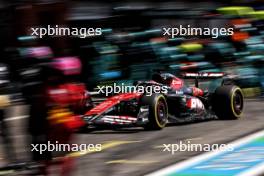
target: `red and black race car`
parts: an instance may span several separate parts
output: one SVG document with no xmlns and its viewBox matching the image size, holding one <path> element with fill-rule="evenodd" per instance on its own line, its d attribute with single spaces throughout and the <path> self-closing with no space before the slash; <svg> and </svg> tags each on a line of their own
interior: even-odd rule
<svg viewBox="0 0 264 176">
<path fill-rule="evenodd" d="M 118 94 L 106 99 L 84 114 L 84 120 L 88 123 L 88 127 L 94 127 L 113 126 L 117 127 L 140 126 L 150 130 L 158 130 L 164 128 L 167 123 L 183 122 L 197 120 L 201 120 L 210 118 L 229 119 L 237 119 L 241 117 L 244 105 L 243 98 L 243 94 L 240 88 L 232 84 L 232 81 L 228 80 L 224 74 L 224 73 L 184 73 L 181 78 L 175 76 L 169 73 L 154 73 L 151 81 L 139 82 L 136 86 L 150 87 L 148 86 L 160 87 L 160 90 L 166 90 L 159 93 L 146 94 L 138 91 Z M 198 88 L 201 80 L 207 80 L 209 79 L 216 80 L 217 78 L 221 82 L 214 90 Z M 186 86 L 186 82 L 185 79 L 194 80 L 195 86 Z"/>
</svg>

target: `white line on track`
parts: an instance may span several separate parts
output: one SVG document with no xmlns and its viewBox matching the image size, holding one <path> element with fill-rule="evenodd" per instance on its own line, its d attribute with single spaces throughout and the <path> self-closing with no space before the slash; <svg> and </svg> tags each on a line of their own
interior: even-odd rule
<svg viewBox="0 0 264 176">
<path fill-rule="evenodd" d="M 221 151 L 217 151 L 207 152 L 202 154 L 194 157 L 192 158 L 179 163 L 174 164 L 170 166 L 164 168 L 155 172 L 145 175 L 147 176 L 163 176 L 173 172 L 174 173 L 178 171 L 182 170 L 190 166 L 194 165 L 198 163 L 206 160 L 213 157 L 227 152 L 228 151 L 223 151 L 219 150 Z M 233 141 L 235 142 L 230 143 L 234 149 L 242 145 L 246 144 L 251 141 L 262 136 L 264 136 L 264 130 L 263 130 L 247 136 L 240 139 Z M 264 168 L 262 164 L 261 166 L 257 166 L 253 168 L 248 170 L 248 171 L 253 173 L 254 174 L 254 172 L 259 171 L 255 174 L 257 174 L 263 170 L 264 170 Z M 253 176 L 255 175 L 250 174 L 248 175 Z M 262 165 L 262 170 L 260 170 L 260 169 Z M 247 175 L 242 175 L 245 176 L 249 176 Z M 254 170 L 257 169 L 259 170 Z"/>
<path fill-rule="evenodd" d="M 254 167 L 243 172 L 237 175 L 238 176 L 256 176 L 262 174 L 263 174 L 264 170 L 264 162 L 263 162 L 259 164 Z"/>
</svg>

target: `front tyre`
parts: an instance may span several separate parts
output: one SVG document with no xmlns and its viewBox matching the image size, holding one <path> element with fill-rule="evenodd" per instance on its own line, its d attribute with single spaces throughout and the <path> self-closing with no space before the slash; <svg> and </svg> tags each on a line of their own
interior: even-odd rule
<svg viewBox="0 0 264 176">
<path fill-rule="evenodd" d="M 150 130 L 159 130 L 165 127 L 168 121 L 168 108 L 167 104 L 166 99 L 162 94 L 151 94 L 153 95 L 149 96 L 144 95 L 142 98 L 142 105 L 148 105 L 149 107 L 149 113 L 148 118 L 149 122 L 145 125 L 145 129 Z"/>
<path fill-rule="evenodd" d="M 244 106 L 244 100 L 242 90 L 238 87 L 234 85 L 225 85 L 217 88 L 213 96 L 213 100 L 212 104 L 214 112 L 215 112 L 219 119 L 239 119 L 242 115 L 243 110 Z"/>
</svg>

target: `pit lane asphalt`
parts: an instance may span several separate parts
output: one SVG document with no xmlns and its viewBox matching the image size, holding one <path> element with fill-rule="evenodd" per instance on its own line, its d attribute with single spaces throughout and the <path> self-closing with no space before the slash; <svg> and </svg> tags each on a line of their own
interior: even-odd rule
<svg viewBox="0 0 264 176">
<path fill-rule="evenodd" d="M 81 144 L 102 144 L 103 147 L 101 152 L 73 153 L 77 157 L 75 165 L 76 165 L 74 176 L 82 176 L 86 175 L 93 176 L 124 176 L 131 175 L 136 176 L 145 174 L 159 169 L 169 165 L 189 158 L 200 153 L 192 151 L 178 152 L 172 154 L 164 150 L 163 144 L 176 144 L 180 141 L 191 141 L 192 144 L 223 144 L 252 133 L 263 129 L 264 125 L 264 99 L 247 99 L 245 103 L 245 109 L 243 118 L 236 120 L 216 120 L 185 124 L 171 125 L 160 131 L 145 131 L 140 128 L 131 128 L 118 131 L 107 130 L 99 131 L 95 131 L 87 133 L 76 133 L 74 143 Z M 26 106 L 19 106 L 12 109 L 8 114 L 9 117 L 14 117 L 9 121 L 16 147 L 16 151 L 20 159 L 29 159 L 28 155 L 29 148 L 26 144 L 25 126 L 27 109 Z M 18 115 L 20 118 L 13 118 Z M 4 158 L 4 156 L 1 152 L 1 157 Z"/>
</svg>

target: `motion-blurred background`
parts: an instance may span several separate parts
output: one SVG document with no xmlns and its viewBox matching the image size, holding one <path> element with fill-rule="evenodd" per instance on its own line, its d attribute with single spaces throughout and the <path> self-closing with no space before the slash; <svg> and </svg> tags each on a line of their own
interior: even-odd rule
<svg viewBox="0 0 264 176">
<path fill-rule="evenodd" d="M 164 69 L 176 73 L 183 71 L 226 71 L 231 72 L 239 76 L 239 83 L 242 88 L 254 88 L 245 90 L 250 94 L 259 95 L 263 85 L 263 17 L 263 1 L 197 1 L 185 0 L 183 1 L 58 1 L 2 1 L 1 6 L 1 58 L 5 63 L 15 59 L 25 59 L 27 53 L 20 50 L 31 47 L 42 46 L 50 47 L 55 57 L 68 56 L 79 56 L 82 62 L 82 68 L 81 80 L 90 90 L 99 83 L 115 80 L 136 80 L 149 79 L 153 69 Z M 70 36 L 46 36 L 40 40 L 29 35 L 29 29 L 34 26 L 43 27 L 49 25 L 65 25 L 69 27 L 102 28 L 103 32 L 102 36 L 87 37 L 86 39 Z M 189 24 L 193 27 L 210 28 L 219 27 L 233 27 L 235 32 L 234 36 L 224 37 L 224 36 L 213 39 L 209 36 L 202 37 L 196 36 L 182 36 L 172 39 L 162 35 L 162 27 L 176 27 Z M 9 65 L 18 69 L 15 61 Z"/>
<path fill-rule="evenodd" d="M 42 106 L 47 103 L 40 95 L 44 86 L 43 81 L 53 79 L 53 72 L 41 72 L 42 66 L 56 58 L 76 57 L 80 59 L 82 67 L 80 74 L 74 75 L 74 80 L 83 83 L 90 92 L 99 84 L 108 84 L 112 82 L 126 82 L 130 84 L 138 80 L 149 80 L 153 71 L 159 69 L 168 71 L 177 75 L 182 72 L 213 71 L 227 72 L 233 75 L 237 83 L 243 90 L 246 97 L 256 97 L 263 96 L 264 86 L 264 5 L 262 0 L 176 0 L 172 1 L 166 0 L 141 1 L 129 0 L 124 1 L 106 0 L 89 1 L 81 0 L 62 1 L 48 0 L 0 0 L 0 87 L 2 104 L 1 113 L 8 107 L 8 114 L 29 116 L 29 122 L 23 123 L 23 129 L 30 127 L 29 133 L 36 143 L 46 142 L 38 137 L 46 133 L 46 129 L 39 129 L 45 122 L 47 110 Z M 75 36 L 45 36 L 41 39 L 30 35 L 29 28 L 34 27 L 47 27 L 47 25 L 60 25 L 68 27 L 87 28 L 102 28 L 102 35 L 83 38 Z M 220 36 L 214 39 L 209 36 L 180 36 L 172 39 L 163 35 L 162 27 L 176 27 L 180 25 L 189 25 L 193 27 L 208 28 L 234 27 L 234 36 Z M 8 139 L 9 134 L 4 134 L 4 144 L 8 144 L 6 151 L 10 151 L 9 144 L 13 142 Z M 25 107 L 20 107 L 15 112 L 12 108 L 18 104 L 31 105 L 28 112 Z M 6 131 L 6 126 L 2 124 L 1 131 Z M 33 121 L 35 115 L 41 120 Z M 9 102 L 4 95 L 9 95 Z M 14 134 L 21 133 L 15 130 Z M 5 117 L 1 115 L 2 122 Z M 23 143 L 22 139 L 16 139 Z M 13 156 L 12 152 L 7 156 Z"/>
</svg>

